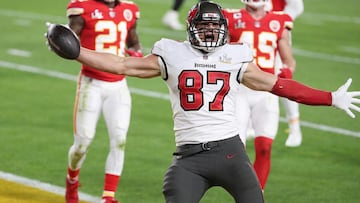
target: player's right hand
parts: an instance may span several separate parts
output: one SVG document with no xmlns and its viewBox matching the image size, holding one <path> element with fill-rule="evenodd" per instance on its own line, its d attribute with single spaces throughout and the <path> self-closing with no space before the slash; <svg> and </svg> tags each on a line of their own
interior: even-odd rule
<svg viewBox="0 0 360 203">
<path fill-rule="evenodd" d="M 80 43 L 78 38 L 76 35 L 68 26 L 59 24 L 53 24 L 48 22 L 46 23 L 47 29 L 47 33 L 46 31 L 45 36 L 47 40 L 47 45 L 49 49 L 56 53 L 59 56 L 66 59 L 75 59 L 79 56 L 80 52 Z"/>
<path fill-rule="evenodd" d="M 360 107 L 354 104 L 360 104 L 360 99 L 355 97 L 360 97 L 360 91 L 355 91 L 349 92 L 348 89 L 351 84 L 352 80 L 350 77 L 345 84 L 340 87 L 337 91 L 333 92 L 332 93 L 332 106 L 345 111 L 351 118 L 355 118 L 355 116 L 351 110 L 351 109 L 360 112 Z"/>
</svg>

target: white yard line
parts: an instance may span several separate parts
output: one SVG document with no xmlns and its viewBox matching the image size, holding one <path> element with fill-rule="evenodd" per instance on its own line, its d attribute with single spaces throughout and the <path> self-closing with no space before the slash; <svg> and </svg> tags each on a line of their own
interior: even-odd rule
<svg viewBox="0 0 360 203">
<path fill-rule="evenodd" d="M 52 193 L 60 195 L 64 195 L 66 190 L 62 187 L 39 181 L 19 176 L 13 174 L 0 171 L 0 178 L 9 181 L 14 182 L 35 188 Z M 0 60 L 0 68 L 4 68 L 21 71 L 62 79 L 72 81 L 76 81 L 78 76 L 59 72 L 47 70 L 32 66 L 19 64 L 14 63 Z M 357 132 L 348 130 L 325 125 L 318 124 L 306 121 L 301 121 L 301 125 L 307 127 L 323 131 L 356 137 L 360 137 L 360 132 Z M 132 93 L 145 96 L 152 98 L 158 99 L 169 100 L 169 95 L 163 93 L 135 88 L 130 88 Z M 93 203 L 100 202 L 100 199 L 94 196 L 85 193 L 79 192 L 79 196 L 81 200 L 87 201 Z M 287 122 L 285 118 L 281 117 L 280 121 L 285 123 Z"/>
<path fill-rule="evenodd" d="M 45 27 L 45 22 L 48 21 L 56 23 L 66 23 L 67 21 L 66 16 L 57 16 L 28 12 L 17 11 L 17 10 L 0 9 L 0 16 L 4 16 L 17 19 L 22 18 L 27 20 L 25 21 L 33 20 L 40 21 L 44 21 L 44 29 Z M 349 57 L 330 54 L 325 53 L 321 53 L 298 49 L 294 46 L 294 55 L 297 55 L 310 58 L 317 59 L 332 61 L 337 62 L 353 64 L 358 65 L 360 64 L 360 58 Z M 144 33 L 148 35 L 159 36 L 159 32 L 165 37 L 170 37 L 176 39 L 186 39 L 186 33 L 182 32 L 174 31 L 164 28 L 152 28 L 148 26 L 138 26 L 139 32 Z M 308 17 L 314 16 L 318 19 L 335 22 L 355 24 L 359 24 L 360 20 L 360 17 L 340 16 L 329 15 L 315 14 L 310 14 L 308 13 L 303 15 L 307 18 Z M 146 54 L 152 49 L 148 47 L 143 47 Z M 147 24 L 146 19 L 141 19 L 142 23 Z M 162 3 L 163 0 L 159 0 L 161 1 L 151 3 Z M 17 49 L 17 47 L 13 47 L 13 49 Z"/>
<path fill-rule="evenodd" d="M 43 14 L 36 13 L 24 11 L 15 10 L 7 9 L 0 9 L 0 15 L 10 17 L 15 17 L 16 19 L 21 18 L 36 20 L 45 21 L 57 21 L 65 23 L 67 20 L 66 16 L 58 16 Z M 360 17 L 356 16 L 343 16 L 326 14 L 316 13 L 310 13 L 306 12 L 299 17 L 301 18 L 312 19 L 316 19 L 320 21 L 327 21 L 341 23 L 360 24 Z M 159 4 L 163 4 L 164 0 L 152 0 L 151 3 L 153 4 L 157 3 Z M 225 8 L 232 7 L 234 6 L 227 4 L 223 4 L 224 9 Z M 148 2 L 148 0 L 137 0 L 140 2 Z M 171 6 L 171 3 L 169 3 L 169 6 Z M 160 17 L 159 20 L 160 22 Z"/>
<path fill-rule="evenodd" d="M 35 180 L 24 177 L 19 176 L 9 173 L 1 171 L 0 172 L 0 179 L 2 179 L 8 181 L 17 183 L 45 191 L 62 196 L 64 196 L 66 190 L 62 187 Z M 100 202 L 102 200 L 101 199 L 91 195 L 85 193 L 79 192 L 79 196 L 80 200 L 85 201 L 96 203 Z"/>
<path fill-rule="evenodd" d="M 31 73 L 43 75 L 67 80 L 76 81 L 78 76 L 69 74 L 48 70 L 37 67 L 26 65 L 9 62 L 0 60 L 0 67 L 10 69 L 18 70 Z M 360 137 L 360 132 L 352 131 L 348 130 L 325 125 L 313 123 L 305 121 L 301 121 L 301 125 L 319 130 L 328 132 L 335 133 L 356 137 Z M 137 88 L 133 88 L 129 87 L 132 93 L 140 95 L 158 99 L 169 100 L 169 96 L 168 94 L 152 91 Z M 286 122 L 286 118 L 281 118 L 281 122 Z"/>
<path fill-rule="evenodd" d="M 303 50 L 293 47 L 293 51 L 294 55 L 296 55 L 311 58 L 315 59 L 319 59 L 328 61 L 332 61 L 342 63 L 346 63 L 351 64 L 360 65 L 360 58 L 356 58 L 343 56 L 336 55 L 323 53 L 309 51 Z M 354 66 L 354 68 L 359 68 L 355 66 Z"/>
<path fill-rule="evenodd" d="M 0 16 L 13 17 L 17 19 L 20 18 L 26 19 L 26 21 L 17 21 L 22 23 L 18 25 L 28 26 L 31 22 L 27 20 L 47 21 L 59 23 L 66 23 L 67 21 L 66 16 L 56 16 L 12 10 L 0 9 Z M 0 60 L 0 67 L 38 74 L 67 80 L 76 81 L 78 76 L 54 71 L 52 71 L 36 67 Z M 29 186 L 60 195 L 64 195 L 65 189 L 61 187 L 35 180 L 0 171 L 0 179 L 11 181 Z M 320 59 L 339 62 L 343 62 L 353 64 L 360 64 L 360 58 L 355 58 L 340 56 L 336 56 L 323 53 L 316 53 L 304 50 L 295 49 L 294 54 L 312 58 Z M 313 19 L 315 17 L 319 20 L 323 20 L 335 22 L 355 24 L 360 24 L 360 17 L 340 16 L 308 13 L 304 13 L 301 18 L 309 18 Z M 353 131 L 305 121 L 301 121 L 301 125 L 307 127 L 323 131 L 356 137 L 360 137 L 360 132 Z M 155 29 L 147 27 L 139 27 L 139 31 L 149 34 L 158 35 L 159 32 L 165 34 L 163 35 L 172 36 L 178 38 L 185 38 L 183 33 L 176 32 L 165 29 Z M 163 93 L 152 91 L 135 88 L 130 88 L 132 93 L 158 99 L 169 100 L 169 95 Z M 94 196 L 80 192 L 80 199 L 91 202 L 98 202 L 101 200 Z M 28 54 L 24 51 L 15 50 L 15 54 L 12 50 L 11 54 L 28 57 Z M 164 4 L 164 0 L 152 0 L 152 3 Z M 280 118 L 280 121 L 285 123 L 287 122 L 285 118 Z M 140 2 L 144 2 L 149 0 L 137 0 Z M 145 19 L 142 19 L 143 23 L 147 23 Z M 228 5 L 224 5 L 224 7 L 229 7 Z"/>
<path fill-rule="evenodd" d="M 7 50 L 7 53 L 11 55 L 22 57 L 27 57 L 25 58 L 31 57 L 32 53 L 31 51 L 24 50 L 14 49 L 11 49 Z"/>
</svg>

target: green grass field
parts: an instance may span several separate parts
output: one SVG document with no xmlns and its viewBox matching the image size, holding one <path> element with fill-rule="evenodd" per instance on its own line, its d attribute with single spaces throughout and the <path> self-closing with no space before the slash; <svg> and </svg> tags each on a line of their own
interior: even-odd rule
<svg viewBox="0 0 360 203">
<path fill-rule="evenodd" d="M 15 174 L 59 186 L 64 187 L 67 162 L 67 151 L 73 140 L 72 129 L 72 112 L 76 86 L 75 79 L 80 66 L 77 62 L 63 60 L 47 50 L 43 35 L 46 30 L 44 22 L 66 23 L 65 11 L 68 0 L 35 0 L 26 2 L 0 1 L 0 171 Z M 275 141 L 272 156 L 272 169 L 265 193 L 266 203 L 346 203 L 359 202 L 360 178 L 360 114 L 356 113 L 356 118 L 352 119 L 343 112 L 333 108 L 301 106 L 301 118 L 303 122 L 303 144 L 300 148 L 289 149 L 284 146 L 287 124 L 281 123 L 278 135 Z M 360 90 L 360 14 L 358 10 L 360 1 L 356 0 L 341 1 L 305 0 L 305 12 L 295 23 L 293 34 L 294 51 L 297 64 L 295 79 L 321 89 L 335 90 L 350 77 L 354 78 L 350 90 Z M 155 203 L 164 202 L 161 191 L 163 176 L 171 160 L 171 153 L 175 150 L 171 110 L 169 101 L 140 94 L 136 91 L 132 94 L 133 101 L 132 118 L 128 136 L 125 167 L 117 195 L 120 201 L 126 203 Z M 149 53 L 153 43 L 163 37 L 185 39 L 186 32 L 170 31 L 161 24 L 162 14 L 170 7 L 171 1 L 159 0 L 136 0 L 142 13 L 138 28 L 145 53 Z M 100 120 L 97 135 L 89 151 L 87 159 L 81 172 L 81 191 L 96 196 L 101 196 L 103 183 L 104 163 L 108 148 L 108 140 L 104 121 Z M 160 78 L 145 80 L 128 78 L 129 86 L 135 90 L 153 91 L 167 94 L 167 88 Z M 213 187 L 203 198 L 202 203 L 222 203 L 233 202 L 230 196 L 221 189 Z M 225 7 L 238 8 L 242 6 L 239 0 L 219 1 Z M 185 19 L 187 11 L 195 0 L 188 0 L 181 11 L 181 17 Z M 248 142 L 247 147 L 250 158 L 254 156 L 253 143 Z"/>
</svg>

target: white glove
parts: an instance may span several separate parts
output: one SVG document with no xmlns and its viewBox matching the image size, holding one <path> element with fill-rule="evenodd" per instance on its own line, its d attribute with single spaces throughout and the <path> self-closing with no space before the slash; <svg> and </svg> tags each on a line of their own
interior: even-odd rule
<svg viewBox="0 0 360 203">
<path fill-rule="evenodd" d="M 56 24 L 49 23 L 51 22 L 46 22 L 47 31 L 48 29 L 49 31 L 51 27 L 55 25 Z M 49 44 L 48 40 L 45 41 L 46 45 L 51 52 L 52 50 L 52 49 Z M 44 36 L 47 40 L 48 34 L 48 32 L 45 32 L 44 35 Z"/>
<path fill-rule="evenodd" d="M 333 92 L 332 93 L 332 106 L 345 111 L 351 118 L 355 118 L 355 116 L 351 110 L 350 109 L 360 112 L 360 107 L 359 107 L 354 104 L 360 104 L 360 99 L 355 97 L 360 96 L 360 91 L 356 91 L 350 92 L 347 91 L 352 82 L 352 78 L 349 78 L 345 84 L 340 87 L 337 91 Z"/>
</svg>

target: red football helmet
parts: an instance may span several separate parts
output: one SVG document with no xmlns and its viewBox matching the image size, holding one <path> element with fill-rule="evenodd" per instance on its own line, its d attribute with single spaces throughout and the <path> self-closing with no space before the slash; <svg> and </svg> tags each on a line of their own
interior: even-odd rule
<svg viewBox="0 0 360 203">
<path fill-rule="evenodd" d="M 188 39 L 192 46 L 195 48 L 205 52 L 213 52 L 217 48 L 227 43 L 228 29 L 227 22 L 223 14 L 221 7 L 217 4 L 213 2 L 209 1 L 205 1 L 197 3 L 189 12 L 187 19 L 187 25 Z"/>
</svg>

